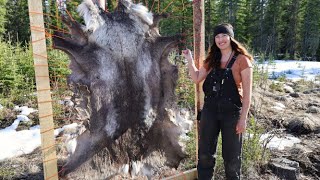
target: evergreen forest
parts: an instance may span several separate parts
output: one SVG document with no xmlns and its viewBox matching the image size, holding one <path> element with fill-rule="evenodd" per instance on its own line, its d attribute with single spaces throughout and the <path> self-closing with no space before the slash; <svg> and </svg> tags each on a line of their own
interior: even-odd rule
<svg viewBox="0 0 320 180">
<path fill-rule="evenodd" d="M 269 59 L 295 59 L 319 61 L 320 57 L 320 50 L 319 46 L 320 42 L 320 0 L 220 0 L 205 0 L 205 27 L 206 49 L 212 42 L 213 27 L 219 23 L 224 22 L 230 22 L 234 27 L 236 39 L 246 45 L 254 55 L 263 56 Z M 192 6 L 193 2 L 190 0 L 131 0 L 136 3 L 141 3 L 145 5 L 154 13 L 169 13 L 170 17 L 161 22 L 161 26 L 160 33 L 163 35 L 178 34 L 188 34 L 191 42 L 193 21 Z M 22 45 L 28 44 L 30 40 L 30 32 L 28 14 L 28 5 L 27 0 L 0 0 L 0 35 L 3 41 L 9 41 L 13 43 L 18 43 Z M 76 12 L 76 7 L 80 4 L 81 0 L 44 0 L 43 4 L 47 26 L 48 29 L 63 26 L 59 20 L 59 16 L 64 13 L 63 8 L 67 8 L 68 12 L 75 18 L 79 18 Z M 106 0 L 106 9 L 112 11 L 116 6 L 117 0 Z M 189 47 L 193 43 L 188 43 Z"/>
</svg>

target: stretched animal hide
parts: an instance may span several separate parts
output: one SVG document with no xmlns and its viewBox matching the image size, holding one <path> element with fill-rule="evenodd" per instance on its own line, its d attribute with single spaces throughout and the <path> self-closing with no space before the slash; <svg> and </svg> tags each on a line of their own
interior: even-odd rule
<svg viewBox="0 0 320 180">
<path fill-rule="evenodd" d="M 185 128 L 179 125 L 187 123 L 186 119 L 177 120 L 178 110 L 176 106 L 174 93 L 178 77 L 178 68 L 168 61 L 168 55 L 176 46 L 181 38 L 180 36 L 166 37 L 161 37 L 158 30 L 159 21 L 167 15 L 152 15 L 145 6 L 134 4 L 129 0 L 119 0 L 118 6 L 114 12 L 110 13 L 100 9 L 89 0 L 84 0 L 77 10 L 84 19 L 85 26 L 80 24 L 65 17 L 64 22 L 69 28 L 71 36 L 67 37 L 60 34 L 54 37 L 54 47 L 63 51 L 69 55 L 71 61 L 70 66 L 72 73 L 68 78 L 68 82 L 76 96 L 80 98 L 82 102 L 78 105 L 89 118 L 85 131 L 76 138 L 76 147 L 59 175 L 64 176 L 73 171 L 103 149 L 108 151 L 109 159 L 115 163 L 123 164 L 144 159 L 154 152 L 162 152 L 166 158 L 166 166 L 177 167 L 182 159 L 186 156 L 179 142 L 180 136 L 184 134 L 189 127 Z"/>
</svg>

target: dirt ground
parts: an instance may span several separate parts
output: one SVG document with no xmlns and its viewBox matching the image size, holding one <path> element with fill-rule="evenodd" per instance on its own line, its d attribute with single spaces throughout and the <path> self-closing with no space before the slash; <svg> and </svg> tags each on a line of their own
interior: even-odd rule
<svg viewBox="0 0 320 180">
<path fill-rule="evenodd" d="M 299 164 L 299 175 L 297 175 L 297 179 L 307 180 L 320 178 L 320 143 L 319 139 L 320 135 L 320 86 L 311 82 L 302 81 L 298 82 L 286 81 L 276 81 L 266 80 L 254 89 L 252 106 L 251 111 L 259 125 L 266 129 L 266 132 L 274 131 L 277 137 L 291 136 L 299 138 L 302 142 L 291 147 L 288 147 L 283 150 L 272 150 L 271 158 L 283 158 L 298 162 Z M 273 174 L 268 165 L 260 171 L 260 178 L 265 179 L 278 179 Z"/>
</svg>

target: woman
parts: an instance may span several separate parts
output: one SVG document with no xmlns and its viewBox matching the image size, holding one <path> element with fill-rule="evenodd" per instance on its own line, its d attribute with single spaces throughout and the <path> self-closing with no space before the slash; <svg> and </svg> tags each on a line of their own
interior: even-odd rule
<svg viewBox="0 0 320 180">
<path fill-rule="evenodd" d="M 188 61 L 189 72 L 193 81 L 199 83 L 204 80 L 203 89 L 205 95 L 204 106 L 201 113 L 199 137 L 198 168 L 198 176 L 199 180 L 207 180 L 212 178 L 215 164 L 215 156 L 217 147 L 218 137 L 221 130 L 222 137 L 222 154 L 224 162 L 226 177 L 229 180 L 240 179 L 241 165 L 242 134 L 246 128 L 246 121 L 251 99 L 252 87 L 252 57 L 240 43 L 234 39 L 233 26 L 225 23 L 216 26 L 214 29 L 214 42 L 206 59 L 203 66 L 198 70 L 195 66 L 190 50 L 184 50 L 183 55 Z"/>
</svg>

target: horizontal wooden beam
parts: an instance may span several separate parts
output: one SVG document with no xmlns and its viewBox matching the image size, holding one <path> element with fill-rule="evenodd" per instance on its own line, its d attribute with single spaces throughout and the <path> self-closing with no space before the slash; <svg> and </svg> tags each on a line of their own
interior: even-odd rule
<svg viewBox="0 0 320 180">
<path fill-rule="evenodd" d="M 168 177 L 167 177 L 161 180 L 193 180 L 197 179 L 197 169 L 195 168 L 184 172 L 182 172 L 181 173 Z"/>
</svg>

